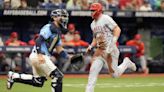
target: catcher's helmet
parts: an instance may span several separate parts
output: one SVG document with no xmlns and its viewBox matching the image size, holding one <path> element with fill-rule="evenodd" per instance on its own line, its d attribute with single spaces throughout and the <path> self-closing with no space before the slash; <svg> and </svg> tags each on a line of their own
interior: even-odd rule
<svg viewBox="0 0 164 92">
<path fill-rule="evenodd" d="M 51 15 L 50 13 L 51 18 L 56 17 L 61 17 L 60 24 L 61 24 L 63 28 L 67 28 L 68 19 L 69 15 L 67 11 L 64 9 L 58 9 L 51 11 Z"/>
<path fill-rule="evenodd" d="M 93 3 L 92 5 L 91 3 L 90 9 L 92 12 L 91 16 L 92 16 L 93 19 L 95 19 L 102 13 L 103 9 L 102 5 L 99 3 Z"/>
</svg>

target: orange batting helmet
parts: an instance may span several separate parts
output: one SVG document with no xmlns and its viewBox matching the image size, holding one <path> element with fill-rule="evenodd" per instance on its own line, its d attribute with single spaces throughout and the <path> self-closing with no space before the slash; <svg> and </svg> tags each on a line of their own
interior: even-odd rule
<svg viewBox="0 0 164 92">
<path fill-rule="evenodd" d="M 92 16 L 93 19 L 95 19 L 99 17 L 99 16 L 102 12 L 103 8 L 101 4 L 99 3 L 93 3 L 92 5 L 91 3 L 90 9 L 92 12 L 91 16 Z"/>
</svg>

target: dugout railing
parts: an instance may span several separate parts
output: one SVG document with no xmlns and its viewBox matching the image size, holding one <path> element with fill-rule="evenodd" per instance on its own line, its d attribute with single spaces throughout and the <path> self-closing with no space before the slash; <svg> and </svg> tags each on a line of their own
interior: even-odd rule
<svg viewBox="0 0 164 92">
<path fill-rule="evenodd" d="M 29 53 L 31 52 L 32 48 L 31 46 L 20 46 L 16 47 L 10 46 L 1 46 L 0 49 L 0 53 L 4 53 L 2 54 L 9 53 L 21 53 L 21 71 L 19 72 L 23 73 L 27 73 L 26 68 L 26 64 L 27 62 L 25 58 L 28 57 Z M 66 51 L 70 54 L 74 54 L 85 53 L 86 49 L 85 47 L 65 47 L 65 51 Z M 128 53 L 135 54 L 136 52 L 136 51 L 135 47 L 129 46 L 119 46 L 120 53 Z M 64 72 L 67 73 L 87 73 L 85 72 L 81 72 L 75 71 L 77 72 Z M 7 72 L 8 71 L 3 72 L 5 71 L 0 71 L 0 74 L 6 74 Z"/>
</svg>

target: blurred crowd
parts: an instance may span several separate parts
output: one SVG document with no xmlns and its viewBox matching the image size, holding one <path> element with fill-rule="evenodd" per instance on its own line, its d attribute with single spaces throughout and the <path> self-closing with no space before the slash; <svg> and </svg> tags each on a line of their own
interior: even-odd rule
<svg viewBox="0 0 164 92">
<path fill-rule="evenodd" d="M 104 9 L 105 10 L 109 10 L 114 11 L 118 10 L 139 11 L 164 11 L 164 0 L 0 0 L 0 7 L 6 9 L 54 9 L 63 8 L 69 10 L 89 10 L 89 8 L 90 4 L 94 2 L 98 2 L 102 4 Z"/>
</svg>

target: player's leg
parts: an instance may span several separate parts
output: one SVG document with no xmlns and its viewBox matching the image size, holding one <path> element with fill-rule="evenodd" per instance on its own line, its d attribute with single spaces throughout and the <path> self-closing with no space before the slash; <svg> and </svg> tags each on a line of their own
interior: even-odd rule
<svg viewBox="0 0 164 92">
<path fill-rule="evenodd" d="M 63 73 L 54 65 L 50 59 L 50 57 L 45 55 L 44 57 L 46 61 L 45 62 L 44 64 L 40 64 L 39 67 L 46 75 L 52 78 L 51 86 L 52 88 L 52 92 L 62 92 L 62 85 Z"/>
<path fill-rule="evenodd" d="M 147 63 L 145 58 L 146 57 L 142 55 L 142 56 L 139 57 L 140 62 L 141 66 L 142 69 L 145 74 L 148 74 L 149 71 L 147 67 Z"/>
<path fill-rule="evenodd" d="M 47 79 L 44 77 L 33 77 L 33 75 L 27 74 L 21 74 L 9 71 L 11 72 L 8 73 L 7 88 L 7 89 L 11 89 L 13 85 L 15 82 L 18 83 L 22 83 L 27 84 L 38 87 L 42 87 L 44 83 L 44 81 Z"/>
<path fill-rule="evenodd" d="M 112 75 L 115 79 L 116 78 L 122 75 L 127 68 L 129 68 L 133 70 L 134 72 L 136 70 L 136 66 L 135 65 L 129 58 L 125 57 L 122 63 L 118 66 L 119 52 L 118 47 L 117 49 L 116 45 L 111 53 L 112 63 L 112 67 L 114 71 L 114 73 L 112 73 Z"/>
<path fill-rule="evenodd" d="M 47 79 L 43 76 L 44 77 L 40 77 L 38 73 L 38 68 L 37 70 L 36 66 L 38 62 L 38 61 L 36 57 L 37 57 L 35 53 L 33 51 L 30 55 L 30 60 L 32 63 L 32 65 L 33 75 L 27 74 L 21 74 L 9 71 L 11 72 L 8 73 L 7 88 L 7 89 L 11 89 L 13 85 L 15 82 L 20 83 L 22 83 L 32 85 L 38 87 L 42 87 L 44 83 L 44 81 Z"/>
<path fill-rule="evenodd" d="M 52 89 L 52 92 L 62 92 L 62 86 L 63 74 L 57 67 L 55 70 L 51 72 L 50 76 L 52 79 L 51 85 Z"/>
<path fill-rule="evenodd" d="M 103 57 L 99 57 L 95 58 L 95 59 L 92 64 L 90 70 L 88 79 L 88 83 L 86 87 L 86 91 L 84 92 L 94 92 L 94 87 L 95 87 L 98 75 L 104 64 L 104 62 L 102 58 Z"/>
</svg>

